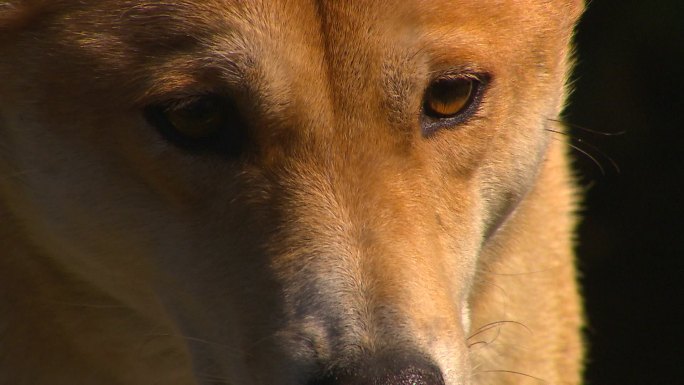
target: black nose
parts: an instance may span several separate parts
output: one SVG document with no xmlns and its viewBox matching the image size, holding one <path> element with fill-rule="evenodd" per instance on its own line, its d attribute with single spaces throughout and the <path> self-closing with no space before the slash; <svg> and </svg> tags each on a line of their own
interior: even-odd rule
<svg viewBox="0 0 684 385">
<path fill-rule="evenodd" d="M 422 359 L 408 360 L 398 360 L 385 359 L 341 367 L 331 370 L 311 381 L 306 385 L 444 385 L 444 380 L 438 368 L 434 365 Z"/>
</svg>

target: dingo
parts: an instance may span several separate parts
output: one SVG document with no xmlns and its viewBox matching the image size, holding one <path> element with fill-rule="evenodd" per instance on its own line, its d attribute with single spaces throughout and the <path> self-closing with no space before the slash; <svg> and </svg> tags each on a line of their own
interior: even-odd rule
<svg viewBox="0 0 684 385">
<path fill-rule="evenodd" d="M 452 385 L 485 384 L 579 384 L 581 368 L 580 313 L 572 251 L 574 193 L 557 121 L 564 102 L 573 27 L 584 5 L 578 0 L 353 0 L 253 0 L 2 0 L 0 8 L 0 384 Z"/>
</svg>

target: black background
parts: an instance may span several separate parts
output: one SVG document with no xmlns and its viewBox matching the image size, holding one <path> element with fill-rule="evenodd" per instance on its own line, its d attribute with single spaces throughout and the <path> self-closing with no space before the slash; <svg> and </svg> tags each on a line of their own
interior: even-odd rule
<svg viewBox="0 0 684 385">
<path fill-rule="evenodd" d="M 684 211 L 684 15 L 684 0 L 596 0 L 591 2 L 579 26 L 577 35 L 578 65 L 575 74 L 575 90 L 565 116 L 568 123 L 576 126 L 570 130 L 576 145 L 591 154 L 603 168 L 604 172 L 587 156 L 575 151 L 576 164 L 584 196 L 577 246 L 587 309 L 589 353 L 586 378 L 588 385 L 684 384 Z M 611 159 L 618 165 L 619 173 L 611 163 Z M 593 133 L 585 129 L 607 133 Z"/>
</svg>

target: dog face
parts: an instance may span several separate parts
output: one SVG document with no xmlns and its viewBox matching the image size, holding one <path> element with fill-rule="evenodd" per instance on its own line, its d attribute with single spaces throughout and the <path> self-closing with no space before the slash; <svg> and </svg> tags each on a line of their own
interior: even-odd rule
<svg viewBox="0 0 684 385">
<path fill-rule="evenodd" d="M 524 361 L 525 354 L 501 346 L 475 351 L 471 338 L 485 322 L 503 321 L 503 304 L 490 301 L 482 271 L 526 245 L 564 235 L 565 225 L 554 226 L 555 219 L 521 213 L 526 200 L 553 205 L 536 192 L 554 148 L 551 124 L 562 108 L 571 32 L 582 5 L 571 0 L 479 1 L 193 1 L 0 1 L 0 160 L 2 208 L 25 243 L 35 244 L 44 259 L 141 319 L 148 329 L 158 327 L 182 354 L 155 358 L 180 367 L 186 353 L 194 381 L 237 384 L 421 384 L 520 383 L 520 378 L 476 376 L 481 364 Z M 531 359 L 547 375 L 557 364 L 555 349 L 545 365 Z M 110 327 L 99 334 L 134 334 L 129 327 Z M 70 331 L 69 341 L 86 340 L 87 334 Z M 509 296 L 527 292 L 505 283 Z M 534 232 L 540 227 L 553 229 L 549 235 Z M 88 347 L 88 357 L 98 357 L 98 350 Z M 542 299 L 526 298 L 529 307 Z M 552 285 L 534 290 L 553 291 Z"/>
</svg>

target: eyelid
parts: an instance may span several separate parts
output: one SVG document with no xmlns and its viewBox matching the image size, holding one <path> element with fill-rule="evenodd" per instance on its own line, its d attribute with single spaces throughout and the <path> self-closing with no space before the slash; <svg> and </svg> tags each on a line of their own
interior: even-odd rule
<svg viewBox="0 0 684 385">
<path fill-rule="evenodd" d="M 478 73 L 464 72 L 446 72 L 448 73 L 443 73 L 438 76 L 433 77 L 430 82 L 430 84 L 440 80 L 448 80 L 467 79 L 471 79 L 479 82 L 483 81 L 481 77 L 482 75 Z"/>
</svg>

